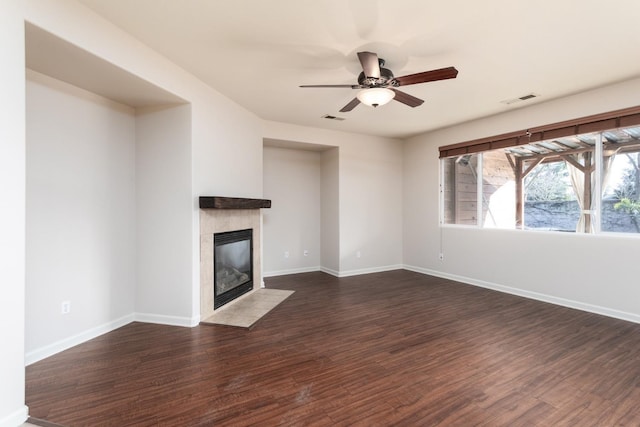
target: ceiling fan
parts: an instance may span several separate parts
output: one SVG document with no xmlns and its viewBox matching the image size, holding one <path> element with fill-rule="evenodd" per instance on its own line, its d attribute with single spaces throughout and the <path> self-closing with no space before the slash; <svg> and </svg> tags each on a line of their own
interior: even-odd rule
<svg viewBox="0 0 640 427">
<path fill-rule="evenodd" d="M 397 87 L 448 79 L 455 78 L 459 72 L 454 67 L 450 67 L 417 73 L 396 78 L 389 69 L 383 67 L 385 63 L 384 59 L 378 58 L 377 54 L 372 52 L 357 52 L 363 71 L 358 75 L 358 85 L 303 85 L 299 87 L 308 88 L 341 88 L 362 89 L 355 98 L 342 108 L 339 112 L 348 112 L 361 103 L 375 107 L 386 104 L 393 99 L 411 107 L 417 107 L 425 101 L 396 89 Z"/>
</svg>

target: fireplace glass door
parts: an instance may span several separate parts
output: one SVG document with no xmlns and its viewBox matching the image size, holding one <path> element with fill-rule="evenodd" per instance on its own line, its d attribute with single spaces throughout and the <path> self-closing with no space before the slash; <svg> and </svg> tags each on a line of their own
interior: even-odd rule
<svg viewBox="0 0 640 427">
<path fill-rule="evenodd" d="M 253 276 L 252 229 L 214 234 L 214 308 L 217 308 L 253 289 Z"/>
</svg>

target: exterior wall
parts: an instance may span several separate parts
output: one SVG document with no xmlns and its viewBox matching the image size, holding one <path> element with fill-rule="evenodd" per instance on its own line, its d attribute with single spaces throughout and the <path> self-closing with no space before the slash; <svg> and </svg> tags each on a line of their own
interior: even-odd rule
<svg viewBox="0 0 640 427">
<path fill-rule="evenodd" d="M 512 218 L 504 218 L 504 206 L 498 212 L 493 208 L 494 202 L 493 197 L 498 191 L 503 190 L 509 182 L 514 182 L 514 172 L 503 152 L 499 151 L 484 152 L 482 158 L 482 216 L 478 219 L 478 187 L 477 178 L 479 174 L 478 160 L 477 156 L 467 156 L 445 159 L 441 165 L 444 169 L 442 178 L 443 184 L 444 223 L 447 224 L 495 226 L 501 226 L 506 222 L 515 223 L 515 212 L 508 211 L 506 215 Z M 515 194 L 511 194 L 511 203 L 515 205 Z"/>
<path fill-rule="evenodd" d="M 444 182 L 443 189 L 444 215 L 444 223 L 449 224 L 474 225 L 479 224 L 477 203 L 478 197 L 478 186 L 477 181 L 478 171 L 477 156 L 467 156 L 459 160 L 454 158 L 445 160 L 443 175 Z"/>
</svg>

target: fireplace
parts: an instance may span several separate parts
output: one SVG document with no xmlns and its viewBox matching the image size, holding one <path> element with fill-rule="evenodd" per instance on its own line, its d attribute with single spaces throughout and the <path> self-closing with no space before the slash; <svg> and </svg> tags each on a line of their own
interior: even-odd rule
<svg viewBox="0 0 640 427">
<path fill-rule="evenodd" d="M 214 234 L 214 310 L 253 289 L 253 229 L 247 229 Z"/>
<path fill-rule="evenodd" d="M 204 321 L 214 314 L 214 310 L 227 308 L 234 298 L 252 291 L 262 283 L 261 262 L 261 226 L 262 222 L 261 209 L 271 207 L 271 200 L 210 196 L 201 196 L 199 199 L 200 215 L 200 320 Z M 223 252 L 230 252 L 233 256 L 241 254 L 245 257 L 249 253 L 249 268 L 246 262 L 235 260 L 224 262 L 231 265 L 230 270 L 221 270 L 221 265 L 216 267 L 216 257 L 221 260 L 228 257 Z M 234 276 L 216 287 L 216 276 L 230 275 Z M 241 235 L 249 230 L 249 235 Z M 251 280 L 246 281 L 244 275 Z"/>
</svg>

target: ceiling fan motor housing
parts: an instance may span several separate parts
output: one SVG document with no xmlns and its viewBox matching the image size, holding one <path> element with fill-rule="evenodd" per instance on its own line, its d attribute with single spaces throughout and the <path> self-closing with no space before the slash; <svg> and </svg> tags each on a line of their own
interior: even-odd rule
<svg viewBox="0 0 640 427">
<path fill-rule="evenodd" d="M 361 72 L 358 77 L 358 84 L 362 86 L 371 87 L 375 87 L 398 86 L 397 82 L 395 81 L 393 73 L 389 69 L 380 67 L 380 78 L 373 77 L 369 77 L 365 76 L 364 72 Z"/>
</svg>

